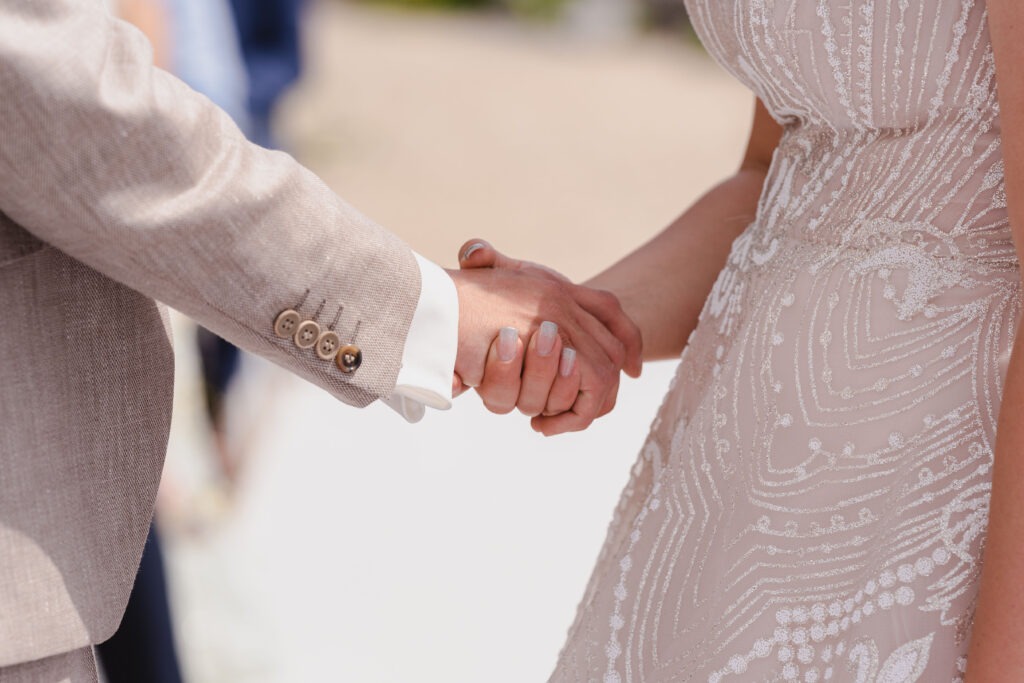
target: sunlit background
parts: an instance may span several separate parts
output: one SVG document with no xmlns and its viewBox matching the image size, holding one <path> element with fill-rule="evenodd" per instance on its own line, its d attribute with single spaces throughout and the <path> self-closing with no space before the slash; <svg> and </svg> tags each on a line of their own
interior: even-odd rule
<svg viewBox="0 0 1024 683">
<path fill-rule="evenodd" d="M 186 680 L 197 683 L 295 681 L 490 683 L 544 681 L 552 669 L 622 486 L 674 369 L 674 363 L 648 364 L 642 380 L 624 382 L 617 410 L 581 434 L 543 439 L 518 415 L 492 417 L 473 395 L 462 397 L 454 409 L 409 426 L 381 405 L 359 411 L 259 360 L 246 357 L 228 395 L 222 452 L 239 467 L 233 481 L 224 475 L 206 416 L 191 323 L 177 320 L 178 392 L 168 461 L 158 509 L 179 655 Z M 680 4 L 621 0 L 511 0 L 501 5 L 449 0 L 440 6 L 421 0 L 409 6 L 315 0 L 302 13 L 302 76 L 272 117 L 275 142 L 321 175 L 337 192 L 431 259 L 452 268 L 459 244 L 474 236 L 486 237 L 508 253 L 550 264 L 576 280 L 592 275 L 653 235 L 715 181 L 735 169 L 745 141 L 752 98 L 703 54 L 684 23 Z"/>
</svg>

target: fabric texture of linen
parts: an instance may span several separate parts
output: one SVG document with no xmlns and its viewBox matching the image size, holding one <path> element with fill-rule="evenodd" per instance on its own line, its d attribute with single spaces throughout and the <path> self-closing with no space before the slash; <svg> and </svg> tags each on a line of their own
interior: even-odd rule
<svg viewBox="0 0 1024 683">
<path fill-rule="evenodd" d="M 13 666 L 0 668 L 0 679 L 6 683 L 98 683 L 98 675 L 94 650 L 91 646 Z"/>
<path fill-rule="evenodd" d="M 689 14 L 710 53 L 758 96 L 785 130 L 766 178 L 755 221 L 736 240 L 685 350 L 674 382 L 638 459 L 551 681 L 622 683 L 757 681 L 962 682 L 987 519 L 996 422 L 1008 358 L 1021 308 L 1018 260 L 1007 217 L 994 67 L 984 2 L 972 0 L 774 1 L 688 0 Z"/>
<path fill-rule="evenodd" d="M 0 667 L 42 658 L 103 641 L 115 630 L 126 601 L 145 538 L 165 450 L 171 407 L 173 363 L 166 315 L 154 299 L 170 304 L 244 349 L 270 359 L 352 405 L 363 406 L 392 393 L 420 291 L 419 269 L 411 249 L 353 209 L 287 155 L 249 144 L 225 114 L 170 75 L 152 67 L 150 46 L 136 29 L 111 17 L 100 0 L 14 0 L 0 4 L 0 301 L 0 495 Z M 361 367 L 350 375 L 274 333 L 275 317 L 288 308 L 359 343 L 364 355 Z"/>
</svg>

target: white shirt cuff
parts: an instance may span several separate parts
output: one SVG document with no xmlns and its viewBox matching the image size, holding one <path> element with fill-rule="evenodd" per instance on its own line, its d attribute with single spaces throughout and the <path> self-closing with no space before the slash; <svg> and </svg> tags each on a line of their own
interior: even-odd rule
<svg viewBox="0 0 1024 683">
<path fill-rule="evenodd" d="M 440 267 L 414 252 L 421 274 L 421 292 L 404 347 L 401 367 L 394 392 L 381 400 L 410 422 L 418 422 L 425 414 L 425 406 L 445 410 L 450 408 L 452 403 L 452 385 L 458 342 L 458 319 L 459 311 L 457 291 L 451 277 Z"/>
</svg>

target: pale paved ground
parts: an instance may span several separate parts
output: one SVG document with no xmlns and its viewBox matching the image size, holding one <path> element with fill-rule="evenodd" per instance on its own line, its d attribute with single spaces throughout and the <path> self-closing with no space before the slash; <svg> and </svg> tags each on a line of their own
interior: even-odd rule
<svg viewBox="0 0 1024 683">
<path fill-rule="evenodd" d="M 187 330 L 179 319 L 180 381 L 164 506 L 170 562 L 183 658 L 192 681 L 352 681 L 360 683 L 544 681 L 550 672 L 630 465 L 672 373 L 672 363 L 649 366 L 642 380 L 624 384 L 618 410 L 585 433 L 546 440 L 530 432 L 523 417 L 490 417 L 472 396 L 412 427 L 379 406 L 358 412 L 262 363 L 251 363 L 237 394 L 235 442 L 247 448 L 248 464 L 231 507 L 209 486 L 208 443 L 203 437 Z M 470 236 L 484 235 L 512 253 L 548 262 L 577 278 L 590 274 L 653 234 L 710 183 L 731 171 L 742 149 L 750 98 L 701 55 L 685 45 L 650 39 L 593 45 L 551 29 L 527 29 L 492 20 L 365 10 L 320 3 L 312 11 L 309 77 L 288 105 L 285 124 L 291 148 L 344 196 L 433 259 L 451 266 L 457 245 Z"/>
</svg>

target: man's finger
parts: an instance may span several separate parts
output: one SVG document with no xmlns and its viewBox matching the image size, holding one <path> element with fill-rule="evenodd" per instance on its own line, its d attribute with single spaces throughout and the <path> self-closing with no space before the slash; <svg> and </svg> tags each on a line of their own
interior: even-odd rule
<svg viewBox="0 0 1024 683">
<path fill-rule="evenodd" d="M 636 324 L 625 314 L 617 297 L 609 292 L 590 288 L 585 286 L 575 286 L 573 290 L 573 297 L 576 302 L 605 326 L 621 343 L 624 351 L 623 369 L 630 377 L 639 377 L 642 370 L 642 335 Z"/>
</svg>

